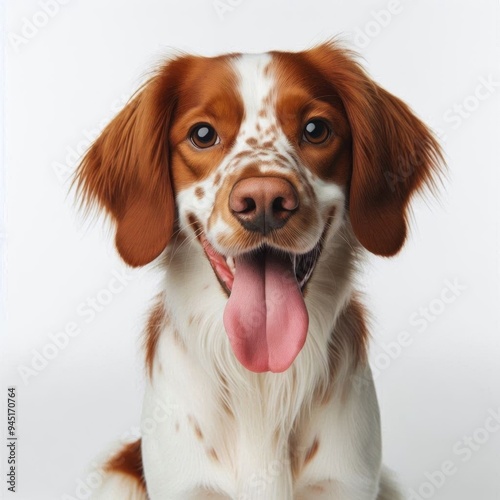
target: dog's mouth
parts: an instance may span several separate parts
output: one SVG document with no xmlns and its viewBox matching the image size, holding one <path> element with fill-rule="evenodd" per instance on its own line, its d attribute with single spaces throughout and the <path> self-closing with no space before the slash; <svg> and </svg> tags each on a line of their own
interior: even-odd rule
<svg viewBox="0 0 500 500">
<path fill-rule="evenodd" d="M 311 278 L 322 249 L 321 239 L 310 252 L 300 254 L 296 254 L 272 248 L 266 245 L 258 249 L 250 251 L 243 256 L 259 260 L 265 260 L 266 256 L 274 254 L 279 259 L 290 262 L 291 266 L 291 276 L 288 274 L 289 279 L 293 275 L 302 293 L 304 294 L 306 286 Z M 199 237 L 206 255 L 221 285 L 228 296 L 230 297 L 234 281 L 234 277 L 237 271 L 236 263 L 237 258 L 229 256 L 225 256 L 216 251 L 202 232 Z"/>
<path fill-rule="evenodd" d="M 216 251 L 202 232 L 199 237 L 207 257 L 218 279 L 229 297 L 224 312 L 224 325 L 234 352 L 239 361 L 248 369 L 254 372 L 281 372 L 289 368 L 304 345 L 307 335 L 309 319 L 304 299 L 304 292 L 315 268 L 322 250 L 321 239 L 311 251 L 303 254 L 295 254 L 265 246 L 235 257 L 226 257 Z"/>
</svg>

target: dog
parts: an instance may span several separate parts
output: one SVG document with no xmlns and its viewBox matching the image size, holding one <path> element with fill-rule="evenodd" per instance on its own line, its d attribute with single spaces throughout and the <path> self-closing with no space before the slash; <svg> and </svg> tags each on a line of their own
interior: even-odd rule
<svg viewBox="0 0 500 500">
<path fill-rule="evenodd" d="M 406 241 L 409 203 L 414 194 L 425 188 L 433 189 L 442 169 L 442 153 L 435 137 L 406 104 L 376 84 L 357 62 L 354 55 L 334 40 L 301 52 L 271 52 L 260 54 L 230 54 L 214 57 L 179 55 L 167 60 L 104 130 L 82 159 L 75 177 L 79 197 L 87 208 L 98 207 L 111 218 L 116 228 L 115 246 L 125 263 L 136 268 L 154 262 L 162 271 L 162 289 L 150 314 L 144 339 L 147 377 L 140 440 L 128 443 L 105 463 L 103 482 L 92 498 L 171 500 L 204 499 L 273 500 L 394 500 L 402 497 L 382 465 L 379 409 L 367 357 L 368 330 L 366 314 L 354 282 L 366 252 L 386 257 L 396 255 Z"/>
</svg>

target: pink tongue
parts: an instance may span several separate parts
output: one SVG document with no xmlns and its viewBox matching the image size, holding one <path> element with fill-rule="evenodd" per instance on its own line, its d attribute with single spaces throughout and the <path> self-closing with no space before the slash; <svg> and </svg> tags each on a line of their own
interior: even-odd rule
<svg viewBox="0 0 500 500">
<path fill-rule="evenodd" d="M 256 372 L 283 372 L 290 366 L 304 345 L 308 329 L 308 314 L 301 291 L 295 277 L 290 259 L 280 257 L 268 251 L 251 257 L 247 256 L 237 259 L 233 286 L 224 313 L 224 325 L 234 352 L 239 361 L 249 370 Z"/>
</svg>

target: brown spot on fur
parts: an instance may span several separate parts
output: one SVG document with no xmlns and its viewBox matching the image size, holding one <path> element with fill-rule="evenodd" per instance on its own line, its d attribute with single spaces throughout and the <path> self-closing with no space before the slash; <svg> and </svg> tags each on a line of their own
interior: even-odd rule
<svg viewBox="0 0 500 500">
<path fill-rule="evenodd" d="M 204 189 L 202 187 L 198 186 L 195 190 L 195 194 L 198 199 L 202 199 L 204 197 L 205 193 Z"/>
<path fill-rule="evenodd" d="M 286 165 L 290 163 L 290 159 L 287 158 L 283 155 L 279 153 L 277 153 L 273 155 L 275 158 L 280 160 Z"/>
<path fill-rule="evenodd" d="M 234 418 L 234 413 L 228 402 L 226 398 L 225 398 L 220 402 L 222 402 L 222 406 L 223 410 L 229 417 Z"/>
<path fill-rule="evenodd" d="M 315 398 L 318 404 L 324 405 L 328 403 L 333 395 L 335 382 L 335 377 L 338 365 L 347 358 L 352 359 L 352 373 L 354 373 L 359 364 L 367 362 L 367 345 L 369 337 L 369 333 L 366 325 L 364 308 L 360 301 L 355 296 L 347 305 L 340 315 L 337 321 L 333 332 L 330 337 L 328 348 L 329 376 L 328 381 L 323 385 L 317 387 L 315 393 Z"/>
<path fill-rule="evenodd" d="M 265 130 L 266 134 L 276 134 L 278 133 L 278 129 L 276 125 L 272 124 Z"/>
<path fill-rule="evenodd" d="M 333 219 L 335 215 L 336 211 L 336 207 L 333 207 L 329 212 L 327 216 L 327 222 L 329 223 L 331 219 Z"/>
<path fill-rule="evenodd" d="M 196 437 L 200 440 L 203 440 L 203 434 L 199 426 L 195 424 L 194 429 Z"/>
<path fill-rule="evenodd" d="M 201 225 L 194 214 L 190 212 L 187 215 L 188 220 L 189 224 L 193 230 L 193 231 L 197 236 L 198 238 L 202 231 Z"/>
<path fill-rule="evenodd" d="M 297 429 L 293 429 L 289 437 L 289 454 L 291 470 L 293 478 L 295 479 L 298 477 L 300 470 L 300 453 L 298 447 L 299 440 L 297 434 Z"/>
<path fill-rule="evenodd" d="M 304 458 L 304 467 L 311 461 L 312 461 L 315 456 L 317 453 L 319 447 L 319 443 L 317 439 L 316 438 L 313 442 L 313 443 L 309 449 L 307 451 Z"/>
<path fill-rule="evenodd" d="M 367 363 L 367 345 L 369 337 L 369 333 L 367 327 L 365 317 L 366 315 L 364 306 L 355 296 L 346 307 L 343 314 L 340 316 L 335 329 L 335 333 L 344 338 L 344 340 L 350 339 L 349 346 L 350 344 L 354 360 L 354 366 L 357 367 L 359 363 Z M 335 347 L 336 351 L 340 348 Z M 334 342 L 334 346 L 338 343 Z"/>
<path fill-rule="evenodd" d="M 214 448 L 212 446 L 208 451 L 208 455 L 212 461 L 219 462 L 219 458 Z"/>
<path fill-rule="evenodd" d="M 138 487 L 145 493 L 146 489 L 144 475 L 141 448 L 141 439 L 126 445 L 115 455 L 110 459 L 104 467 L 104 470 L 109 473 L 120 473 L 132 478 L 136 482 Z"/>
<path fill-rule="evenodd" d="M 194 431 L 196 437 L 201 441 L 204 437 L 199 425 L 195 418 L 191 415 L 188 415 L 188 420 Z"/>
<path fill-rule="evenodd" d="M 161 333 L 166 325 L 168 324 L 169 319 L 164 305 L 165 299 L 165 293 L 160 293 L 157 297 L 156 302 L 151 311 L 146 327 L 144 344 L 146 355 L 146 367 L 151 378 L 157 346 Z"/>
<path fill-rule="evenodd" d="M 217 173 L 214 178 L 214 185 L 218 185 L 221 179 L 221 174 L 219 173 Z"/>
<path fill-rule="evenodd" d="M 289 444 L 289 454 L 291 470 L 293 478 L 297 479 L 300 475 L 305 467 L 313 460 L 317 453 L 319 448 L 319 442 L 316 437 L 310 447 L 304 452 L 305 448 L 301 443 L 302 439 L 300 435 L 300 431 L 298 429 L 305 425 L 305 422 L 300 423 L 296 422 L 293 430 L 289 437 L 288 446 Z"/>
<path fill-rule="evenodd" d="M 323 493 L 326 491 L 324 487 L 322 485 L 316 484 L 318 485 L 312 485 L 310 488 L 312 492 L 317 493 Z"/>
<path fill-rule="evenodd" d="M 232 161 L 241 160 L 239 159 L 247 158 L 252 155 L 253 151 L 254 150 L 244 150 L 239 152 L 233 157 Z"/>
<path fill-rule="evenodd" d="M 233 410 L 230 405 L 231 397 L 226 377 L 217 369 L 217 375 L 219 379 L 220 389 L 222 394 L 221 401 L 221 405 L 223 410 L 229 417 L 234 418 L 234 414 Z"/>
<path fill-rule="evenodd" d="M 273 104 L 272 95 L 273 94 L 269 93 L 264 97 L 263 102 L 263 106 L 265 110 L 266 110 L 271 108 Z"/>
<path fill-rule="evenodd" d="M 255 138 L 251 137 L 246 140 L 246 142 L 248 145 L 253 147 L 257 145 L 258 144 L 258 140 Z"/>
<path fill-rule="evenodd" d="M 187 351 L 187 347 L 185 343 L 178 330 L 174 328 L 173 333 L 173 339 L 175 343 L 181 350 L 185 352 Z"/>
<path fill-rule="evenodd" d="M 270 141 L 267 141 L 262 144 L 263 149 L 264 148 L 268 148 L 268 149 L 273 147 L 274 146 L 274 142 Z"/>
</svg>

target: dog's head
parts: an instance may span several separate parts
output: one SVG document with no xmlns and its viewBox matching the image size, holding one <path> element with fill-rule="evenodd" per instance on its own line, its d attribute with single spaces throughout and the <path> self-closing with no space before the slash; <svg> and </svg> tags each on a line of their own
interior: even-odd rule
<svg viewBox="0 0 500 500">
<path fill-rule="evenodd" d="M 163 253 L 175 231 L 196 237 L 228 298 L 223 321 L 236 356 L 249 370 L 281 372 L 289 367 L 305 342 L 309 319 L 302 295 L 325 243 L 345 223 L 351 224 L 355 236 L 369 252 L 390 257 L 401 249 L 407 234 L 406 210 L 412 194 L 431 181 L 438 168 L 441 150 L 431 133 L 404 103 L 374 83 L 345 50 L 329 43 L 301 53 L 272 52 L 260 55 L 232 54 L 214 58 L 183 56 L 167 62 L 110 124 L 89 150 L 76 175 L 83 200 L 100 204 L 116 222 L 116 246 L 123 259 L 132 266 L 145 265 Z M 280 307 L 266 308 L 266 298 L 281 295 Z"/>
</svg>

